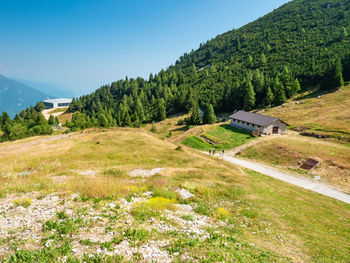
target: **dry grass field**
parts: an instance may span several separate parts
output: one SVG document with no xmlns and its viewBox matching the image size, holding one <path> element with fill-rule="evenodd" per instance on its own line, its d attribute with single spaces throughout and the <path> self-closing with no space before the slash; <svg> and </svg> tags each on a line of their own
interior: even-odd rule
<svg viewBox="0 0 350 263">
<path fill-rule="evenodd" d="M 305 137 L 298 135 L 289 135 L 270 138 L 267 140 L 263 140 L 243 150 L 241 156 L 247 158 L 257 160 L 255 161 L 271 164 L 297 172 L 302 173 L 303 175 L 312 177 L 319 176 L 328 183 L 341 188 L 343 190 L 350 193 L 350 149 L 349 145 L 326 141 L 314 138 Z M 310 171 L 307 172 L 299 168 L 301 164 L 309 158 L 315 159 L 321 163 Z"/>
<path fill-rule="evenodd" d="M 280 118 L 285 121 L 294 128 L 310 128 L 310 130 L 321 134 L 325 134 L 341 140 L 345 137 L 347 141 L 350 141 L 350 85 L 342 87 L 339 91 L 326 94 L 314 93 L 316 94 L 304 94 L 298 98 L 285 103 L 284 107 L 281 106 L 260 111 L 260 113 Z"/>
<path fill-rule="evenodd" d="M 29 262 L 59 261 L 65 258 L 75 262 L 79 259 L 88 262 L 125 262 L 130 261 L 152 262 L 147 251 L 152 250 L 151 256 L 163 262 L 179 261 L 208 262 L 236 261 L 245 262 L 344 262 L 350 261 L 350 206 L 340 202 L 284 183 L 247 170 L 243 170 L 225 162 L 167 141 L 143 129 L 116 128 L 112 129 L 92 129 L 69 134 L 38 137 L 0 144 L 0 221 L 10 225 L 3 229 L 0 225 L 0 260 L 6 258 L 7 262 L 26 262 L 18 260 L 25 258 Z M 42 217 L 36 219 L 30 224 L 11 225 L 22 216 L 36 214 L 38 208 Z M 179 192 L 185 192 L 189 196 L 183 197 Z"/>
</svg>

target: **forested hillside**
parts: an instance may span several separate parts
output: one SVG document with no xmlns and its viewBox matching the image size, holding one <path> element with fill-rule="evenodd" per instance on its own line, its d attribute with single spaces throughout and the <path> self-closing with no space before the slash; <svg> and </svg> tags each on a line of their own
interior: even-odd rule
<svg viewBox="0 0 350 263">
<path fill-rule="evenodd" d="M 242 108 L 249 110 L 255 108 L 281 104 L 300 90 L 300 83 L 302 88 L 315 87 L 319 86 L 324 89 L 333 89 L 343 85 L 343 79 L 350 80 L 350 39 L 348 34 L 350 21 L 350 2 L 340 0 L 324 1 L 297 0 L 286 4 L 269 14 L 239 29 L 227 32 L 201 45 L 199 49 L 183 55 L 174 65 L 154 76 L 150 75 L 148 81 L 141 78 L 121 80 L 102 87 L 91 94 L 73 101 L 70 110 L 76 113 L 70 126 L 75 129 L 93 126 L 139 126 L 142 122 L 163 120 L 167 115 L 187 111 L 212 104 L 216 112 L 229 111 Z"/>
<path fill-rule="evenodd" d="M 239 29 L 227 32 L 201 45 L 199 49 L 183 55 L 175 64 L 153 76 L 152 73 L 147 80 L 141 78 L 120 80 L 101 87 L 93 93 L 73 100 L 69 110 L 74 113 L 72 121 L 67 125 L 73 130 L 96 126 L 104 127 L 113 126 L 130 126 L 139 127 L 142 123 L 162 120 L 168 116 L 176 113 L 192 111 L 188 124 L 200 124 L 199 107 L 207 111 L 207 115 L 213 115 L 212 108 L 217 112 L 231 112 L 237 109 L 248 110 L 282 104 L 302 89 L 313 88 L 332 90 L 342 86 L 345 80 L 350 80 L 350 37 L 348 33 L 350 29 L 350 1 L 338 0 L 296 0 L 290 2 L 261 18 Z"/>
</svg>

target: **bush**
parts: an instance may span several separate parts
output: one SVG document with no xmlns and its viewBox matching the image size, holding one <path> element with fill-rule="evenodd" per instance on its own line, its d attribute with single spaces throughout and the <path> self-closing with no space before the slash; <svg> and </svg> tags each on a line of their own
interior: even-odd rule
<svg viewBox="0 0 350 263">
<path fill-rule="evenodd" d="M 179 121 L 178 119 L 178 125 L 183 125 L 184 123 L 184 119 L 180 119 Z"/>
<path fill-rule="evenodd" d="M 257 217 L 257 212 L 256 212 L 252 210 L 243 209 L 241 212 L 241 214 L 248 218 L 252 219 L 256 217 Z"/>
<path fill-rule="evenodd" d="M 157 197 L 153 197 L 149 199 L 146 203 L 146 205 L 153 209 L 160 210 L 169 209 L 167 210 L 171 210 L 173 209 L 173 205 L 177 202 L 176 201 L 175 199 L 170 199 L 163 197 L 159 196 Z"/>
<path fill-rule="evenodd" d="M 141 203 L 136 205 L 132 208 L 131 213 L 137 221 L 142 222 L 144 222 L 150 218 L 153 217 L 159 216 L 160 213 L 157 211 L 153 210 L 148 206 L 144 203 Z"/>
<path fill-rule="evenodd" d="M 184 152 L 182 151 L 184 151 L 182 147 L 181 146 L 177 146 L 175 150 L 178 151 Z"/>
<path fill-rule="evenodd" d="M 194 216 L 190 214 L 186 214 L 181 217 L 183 220 L 190 221 L 194 221 Z"/>
<path fill-rule="evenodd" d="M 27 198 L 22 198 L 24 199 L 18 199 L 14 200 L 14 203 L 16 207 L 21 206 L 25 208 L 29 207 L 32 203 L 32 200 Z"/>
<path fill-rule="evenodd" d="M 221 219 L 225 219 L 229 217 L 230 216 L 230 212 L 226 209 L 222 207 L 221 207 L 216 210 L 216 214 L 215 214 L 217 218 Z"/>
<path fill-rule="evenodd" d="M 143 228 L 139 229 L 135 229 L 129 228 L 124 232 L 124 236 L 131 240 L 135 242 L 136 241 L 142 241 L 147 240 L 150 234 L 149 231 Z"/>
<path fill-rule="evenodd" d="M 173 200 L 177 199 L 177 194 L 168 190 L 164 189 L 163 189 L 155 188 L 157 189 L 153 189 L 153 197 L 163 197 L 169 199 L 173 199 Z"/>
</svg>

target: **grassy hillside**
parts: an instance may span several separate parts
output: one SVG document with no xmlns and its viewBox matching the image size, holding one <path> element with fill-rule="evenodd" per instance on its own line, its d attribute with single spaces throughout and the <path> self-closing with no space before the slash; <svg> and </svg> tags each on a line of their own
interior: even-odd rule
<svg viewBox="0 0 350 263">
<path fill-rule="evenodd" d="M 350 85 L 342 87 L 339 91 L 326 94 L 315 92 L 310 94 L 306 94 L 288 102 L 282 107 L 277 107 L 260 111 L 260 113 L 280 118 L 286 121 L 291 127 L 301 131 L 314 132 L 323 135 L 327 135 L 344 142 L 350 142 Z"/>
<path fill-rule="evenodd" d="M 312 177 L 319 176 L 327 182 L 340 187 L 344 190 L 350 193 L 350 146 L 332 142 L 328 142 L 317 139 L 298 136 L 294 135 L 295 136 L 284 136 L 272 138 L 268 140 L 264 140 L 247 148 L 242 152 L 241 156 L 247 158 L 253 159 L 262 162 L 275 165 L 280 167 L 287 168 L 291 171 L 302 173 L 303 175 Z M 309 172 L 304 171 L 298 168 L 300 165 L 309 158 L 316 159 L 322 163 Z"/>
<path fill-rule="evenodd" d="M 125 262 L 129 260 L 150 262 L 155 259 L 163 262 L 178 261 L 211 262 L 233 261 L 250 262 L 349 262 L 350 222 L 350 206 L 328 198 L 246 170 L 239 169 L 225 162 L 199 153 L 194 150 L 179 148 L 175 145 L 141 129 L 120 129 L 91 130 L 65 135 L 39 137 L 0 144 L 0 190 L 1 194 L 0 205 L 0 258 L 7 258 L 7 262 L 44 262 L 61 259 L 65 256 L 74 262 L 76 257 L 87 262 Z"/>
</svg>

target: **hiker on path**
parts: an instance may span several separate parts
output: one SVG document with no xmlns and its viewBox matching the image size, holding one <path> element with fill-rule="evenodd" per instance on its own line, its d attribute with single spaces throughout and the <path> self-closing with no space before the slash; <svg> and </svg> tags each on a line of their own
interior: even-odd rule
<svg viewBox="0 0 350 263">
<path fill-rule="evenodd" d="M 209 156 L 211 153 L 211 148 L 209 151 Z"/>
</svg>

